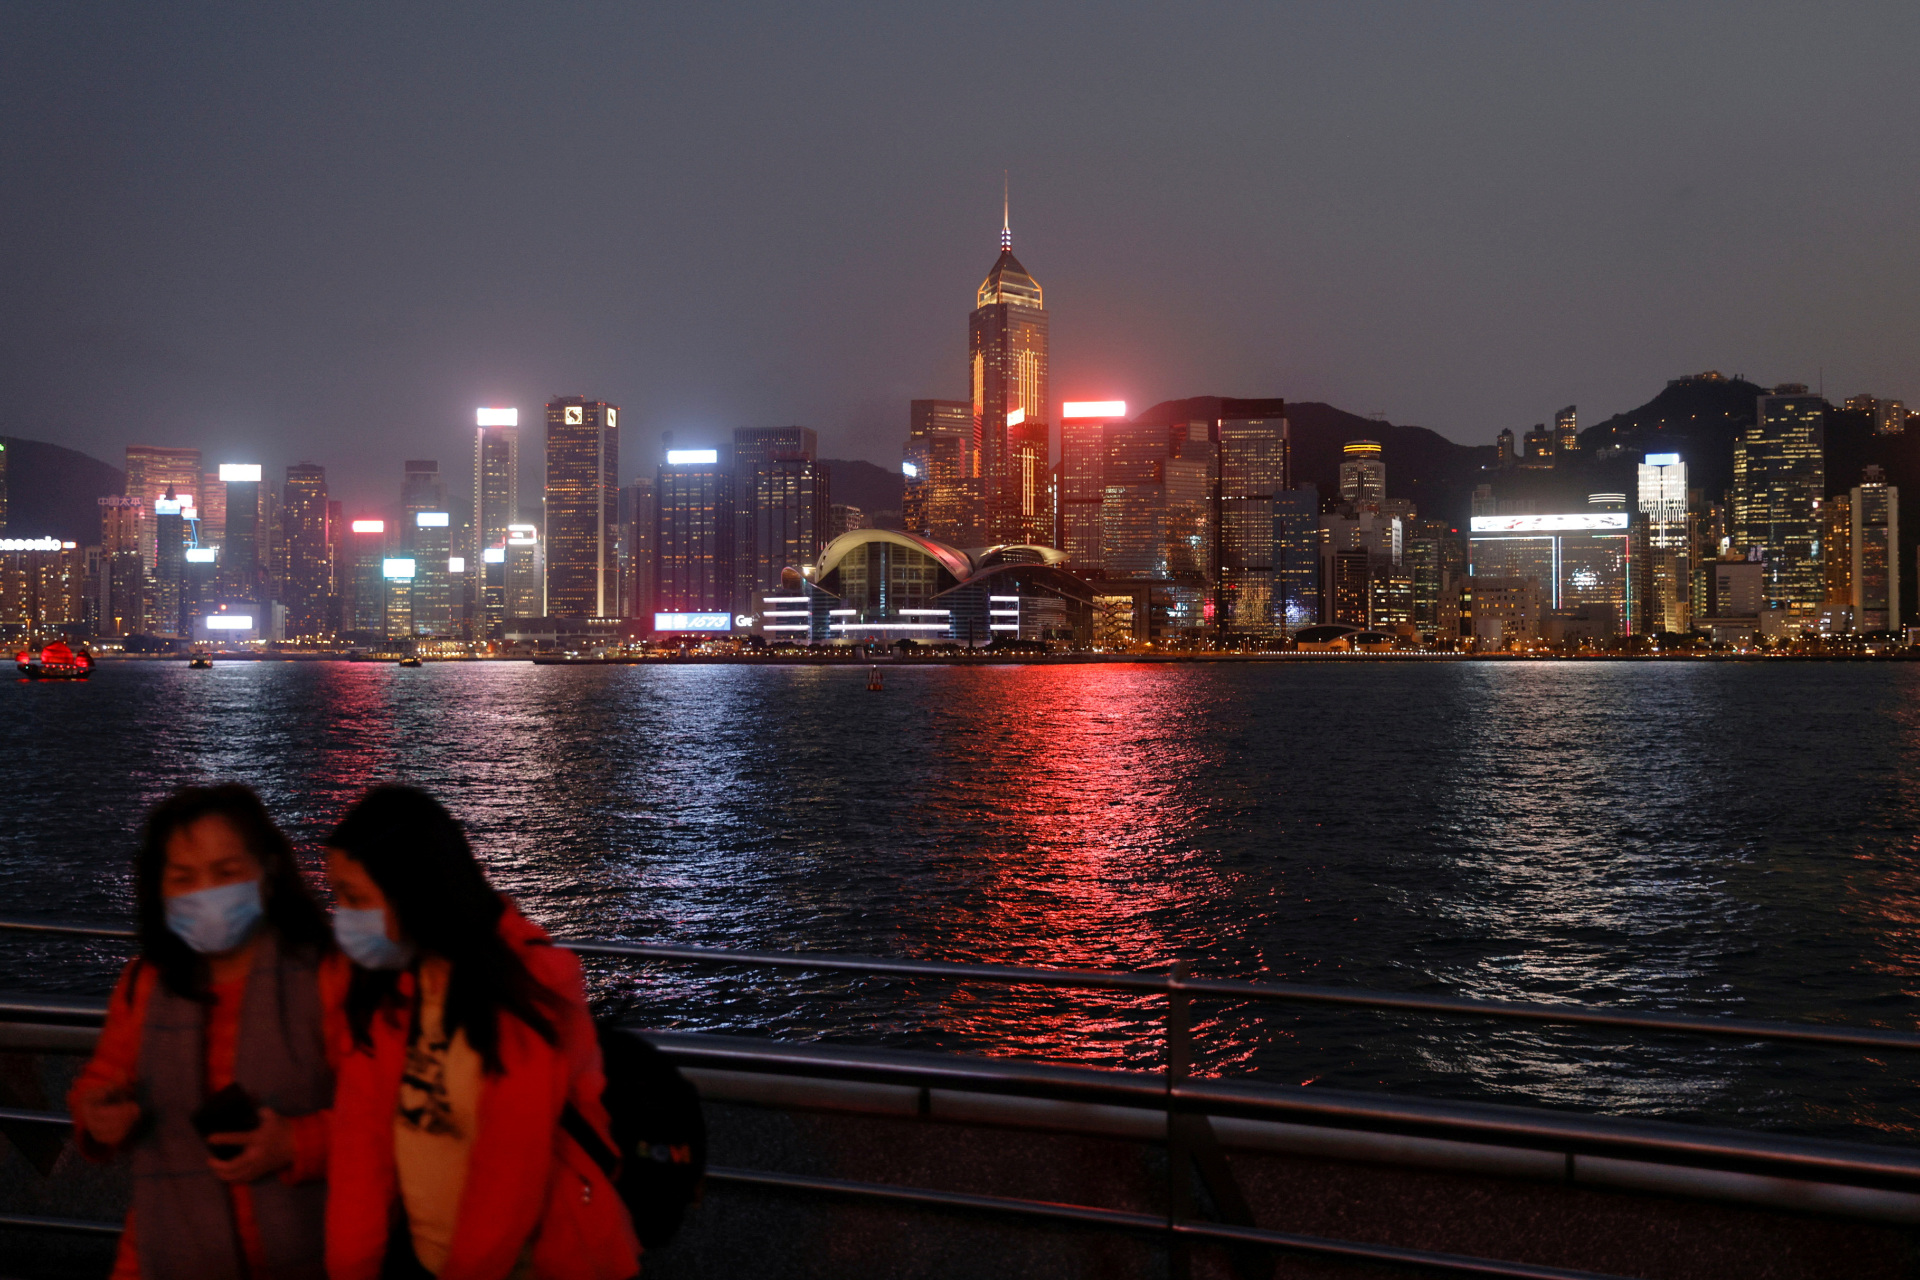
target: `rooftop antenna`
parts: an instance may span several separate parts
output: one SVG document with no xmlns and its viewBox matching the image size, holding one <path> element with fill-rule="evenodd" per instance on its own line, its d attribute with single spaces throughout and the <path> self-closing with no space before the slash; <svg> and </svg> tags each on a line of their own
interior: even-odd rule
<svg viewBox="0 0 1920 1280">
<path fill-rule="evenodd" d="M 1010 186 L 1008 178 L 1008 171 L 1003 170 L 1003 228 L 1001 233 L 1000 244 L 1003 251 L 1010 251 L 1012 242 L 1011 238 L 1009 213 L 1010 205 Z"/>
</svg>

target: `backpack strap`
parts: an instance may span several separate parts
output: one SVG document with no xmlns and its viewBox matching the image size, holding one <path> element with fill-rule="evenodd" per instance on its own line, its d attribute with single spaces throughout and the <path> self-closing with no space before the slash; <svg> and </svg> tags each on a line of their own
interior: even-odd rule
<svg viewBox="0 0 1920 1280">
<path fill-rule="evenodd" d="M 594 1128 L 570 1101 L 565 1104 L 559 1119 L 560 1127 L 568 1133 L 610 1181 L 616 1181 L 621 1163 L 617 1152 L 610 1148 Z"/>
</svg>

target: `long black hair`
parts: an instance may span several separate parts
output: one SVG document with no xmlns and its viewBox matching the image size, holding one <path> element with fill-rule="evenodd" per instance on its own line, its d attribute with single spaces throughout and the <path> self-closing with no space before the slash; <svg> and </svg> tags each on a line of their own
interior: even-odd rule
<svg viewBox="0 0 1920 1280">
<path fill-rule="evenodd" d="M 325 843 L 358 861 L 383 893 L 404 937 L 420 950 L 448 960 L 451 970 L 442 1019 L 446 1035 L 462 1029 L 490 1072 L 500 1072 L 498 1017 L 504 1011 L 518 1018 L 551 1044 L 559 1043 L 553 1016 L 564 1008 L 561 998 L 535 979 L 513 946 L 500 936 L 499 923 L 507 904 L 488 882 L 458 821 L 433 797 L 412 787 L 391 785 L 372 788 L 341 820 Z M 373 1014 L 398 1003 L 397 973 L 355 967 L 346 1007 L 356 1042 L 368 1046 Z"/>
<path fill-rule="evenodd" d="M 175 995 L 210 1004 L 208 961 L 168 927 L 162 885 L 168 843 L 174 834 L 204 818 L 218 815 L 230 824 L 262 867 L 262 893 L 266 923 L 276 931 L 281 947 L 316 958 L 333 947 L 333 939 L 327 921 L 300 872 L 291 846 L 252 789 L 237 783 L 180 789 L 149 813 L 134 861 L 136 916 L 141 963 L 154 965 L 164 986 Z"/>
</svg>

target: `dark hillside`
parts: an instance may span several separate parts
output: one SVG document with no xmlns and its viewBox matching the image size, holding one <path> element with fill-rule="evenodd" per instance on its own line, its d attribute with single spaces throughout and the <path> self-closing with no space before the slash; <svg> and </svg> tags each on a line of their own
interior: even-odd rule
<svg viewBox="0 0 1920 1280">
<path fill-rule="evenodd" d="M 10 537 L 55 537 L 85 545 L 99 541 L 101 526 L 97 498 L 123 493 L 124 473 L 109 464 L 64 446 L 9 436 L 0 436 L 6 451 L 8 503 L 5 534 Z"/>
<path fill-rule="evenodd" d="M 1687 461 L 1689 486 L 1699 488 L 1714 502 L 1732 486 L 1732 448 L 1740 433 L 1755 421 L 1757 398 L 1770 389 L 1740 378 L 1702 375 L 1676 379 L 1646 404 L 1606 420 L 1579 433 L 1582 451 L 1589 460 L 1617 445 L 1618 470 L 1626 477 L 1649 452 L 1678 452 Z"/>
<path fill-rule="evenodd" d="M 829 469 L 830 496 L 833 502 L 858 507 L 869 516 L 881 511 L 899 512 L 902 505 L 904 478 L 900 473 L 867 461 L 822 459 L 822 464 Z"/>
</svg>

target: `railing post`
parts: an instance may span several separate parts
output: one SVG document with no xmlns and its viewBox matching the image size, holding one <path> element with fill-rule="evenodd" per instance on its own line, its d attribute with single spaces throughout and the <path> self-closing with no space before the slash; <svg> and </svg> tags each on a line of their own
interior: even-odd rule
<svg viewBox="0 0 1920 1280">
<path fill-rule="evenodd" d="M 1192 1060 L 1190 999 L 1181 986 L 1188 972 L 1185 960 L 1175 960 L 1170 977 L 1166 1018 L 1166 1105 L 1168 1252 L 1170 1280 L 1186 1280 L 1191 1271 L 1191 1259 L 1186 1239 L 1175 1231 L 1176 1225 L 1191 1216 L 1191 1156 L 1186 1139 L 1186 1126 L 1177 1122 L 1174 1092 L 1190 1073 Z"/>
</svg>

